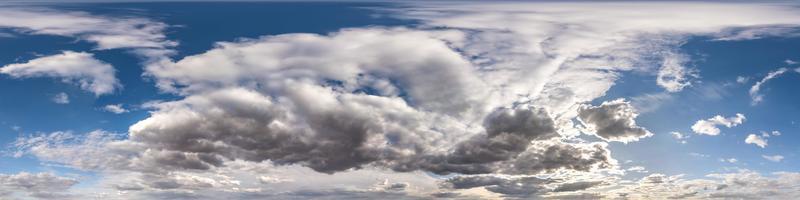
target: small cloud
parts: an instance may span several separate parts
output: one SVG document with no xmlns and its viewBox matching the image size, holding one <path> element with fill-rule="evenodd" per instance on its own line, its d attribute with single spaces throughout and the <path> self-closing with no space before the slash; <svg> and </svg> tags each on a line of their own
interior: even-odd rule
<svg viewBox="0 0 800 200">
<path fill-rule="evenodd" d="M 21 130 L 21 128 L 22 127 L 18 126 L 15 125 L 11 127 L 12 130 L 17 131 Z"/>
<path fill-rule="evenodd" d="M 52 98 L 52 101 L 58 104 L 66 104 L 70 103 L 69 97 L 66 93 L 62 92 L 57 94 Z"/>
<path fill-rule="evenodd" d="M 709 155 L 705 154 L 698 153 L 694 152 L 688 154 L 691 156 L 701 158 L 706 158 L 710 157 Z"/>
<path fill-rule="evenodd" d="M 784 63 L 791 65 L 800 63 L 800 62 L 789 59 L 787 59 L 783 61 L 786 62 Z"/>
<path fill-rule="evenodd" d="M 763 101 L 764 95 L 759 93 L 760 90 L 763 85 L 764 84 L 768 81 L 777 77 L 783 74 L 789 70 L 786 68 L 781 68 L 774 71 L 768 73 L 768 75 L 766 76 L 761 80 L 757 82 L 751 87 L 749 91 L 749 95 L 751 96 L 752 101 L 751 105 L 755 105 Z"/>
<path fill-rule="evenodd" d="M 258 179 L 260 183 L 267 184 L 281 183 L 288 182 L 292 182 L 295 180 L 283 178 L 278 177 L 264 176 L 260 176 Z"/>
<path fill-rule="evenodd" d="M 648 172 L 645 167 L 641 166 L 635 166 L 628 168 L 627 171 L 641 173 L 648 173 Z"/>
<path fill-rule="evenodd" d="M 762 155 L 763 158 L 770 161 L 775 162 L 780 162 L 785 158 L 781 155 L 774 155 L 772 156 Z"/>
<path fill-rule="evenodd" d="M 698 120 L 691 128 L 694 132 L 698 134 L 702 134 L 714 136 L 719 134 L 720 130 L 717 126 L 721 125 L 730 128 L 738 125 L 743 123 L 746 118 L 743 114 L 737 113 L 736 116 L 726 118 L 720 115 L 717 115 L 711 118 L 704 120 Z"/>
<path fill-rule="evenodd" d="M 112 104 L 110 105 L 106 105 L 103 109 L 103 110 L 117 114 L 120 114 L 129 112 L 129 110 L 125 109 L 122 104 Z"/>
<path fill-rule="evenodd" d="M 740 84 L 743 84 L 749 82 L 750 78 L 750 77 L 739 76 L 736 78 L 736 82 Z"/>
<path fill-rule="evenodd" d="M 761 137 L 755 134 L 749 134 L 745 140 L 745 143 L 750 144 L 754 144 L 762 148 L 764 148 L 768 145 L 767 140 L 767 139 Z"/>
<path fill-rule="evenodd" d="M 720 158 L 719 161 L 722 162 L 735 163 L 739 161 L 735 158 L 730 158 L 726 159 L 724 158 Z"/>
<path fill-rule="evenodd" d="M 687 140 L 690 136 L 689 135 L 685 135 L 679 132 L 672 131 L 674 132 L 670 132 L 670 133 L 675 139 L 680 141 L 681 144 L 685 144 L 687 143 L 686 138 Z"/>
</svg>

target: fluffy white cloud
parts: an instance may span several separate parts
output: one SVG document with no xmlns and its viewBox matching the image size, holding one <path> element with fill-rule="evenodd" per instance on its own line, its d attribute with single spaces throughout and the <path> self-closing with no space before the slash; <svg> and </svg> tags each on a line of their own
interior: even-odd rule
<svg viewBox="0 0 800 200">
<path fill-rule="evenodd" d="M 737 113 L 736 116 L 726 118 L 720 115 L 717 115 L 711 118 L 704 120 L 698 120 L 691 128 L 694 132 L 698 134 L 702 134 L 714 136 L 719 134 L 721 130 L 716 126 L 724 126 L 729 128 L 734 127 L 744 122 L 746 118 L 743 114 Z"/>
<path fill-rule="evenodd" d="M 770 161 L 775 162 L 781 162 L 784 158 L 784 156 L 780 155 L 774 155 L 770 156 L 766 155 L 762 155 L 763 158 Z"/>
<path fill-rule="evenodd" d="M 120 82 L 116 79 L 114 68 L 109 64 L 94 58 L 93 54 L 85 52 L 64 51 L 60 54 L 46 56 L 34 59 L 24 63 L 10 64 L 0 68 L 0 73 L 9 75 L 15 78 L 50 77 L 59 78 L 65 82 L 79 85 L 83 89 L 98 95 L 108 94 L 121 87 Z"/>
<path fill-rule="evenodd" d="M 53 96 L 52 99 L 53 102 L 59 104 L 67 104 L 70 102 L 69 97 L 66 93 L 62 92 Z"/>
<path fill-rule="evenodd" d="M 117 114 L 120 114 L 129 112 L 129 110 L 124 108 L 122 104 L 111 104 L 103 107 L 103 111 L 104 109 L 105 111 Z"/>
<path fill-rule="evenodd" d="M 22 172 L 15 174 L 0 174 L 0 198 L 9 198 L 14 199 L 21 198 L 26 199 L 30 198 L 35 199 L 64 199 L 71 196 L 67 193 L 70 188 L 78 183 L 77 179 L 57 176 L 51 173 L 41 172 L 43 173 L 35 173 Z"/>
<path fill-rule="evenodd" d="M 753 144 L 758 146 L 762 148 L 765 148 L 768 144 L 768 140 L 762 137 L 755 134 L 750 134 L 746 137 L 745 142 L 745 143 L 749 144 Z"/>
</svg>

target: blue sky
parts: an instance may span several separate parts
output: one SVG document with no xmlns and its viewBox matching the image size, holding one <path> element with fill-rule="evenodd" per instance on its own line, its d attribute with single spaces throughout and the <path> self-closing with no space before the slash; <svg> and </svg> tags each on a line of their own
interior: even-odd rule
<svg viewBox="0 0 800 200">
<path fill-rule="evenodd" d="M 327 199 L 384 197 L 394 199 L 452 198 L 456 199 L 663 198 L 792 198 L 800 195 L 800 146 L 797 85 L 800 81 L 800 6 L 791 3 L 607 2 L 558 3 L 552 2 L 445 3 L 227 2 L 146 2 L 138 3 L 90 3 L 0 4 L 0 143 L 5 144 L 0 159 L 0 199 L 85 199 L 90 197 L 114 199 Z"/>
</svg>

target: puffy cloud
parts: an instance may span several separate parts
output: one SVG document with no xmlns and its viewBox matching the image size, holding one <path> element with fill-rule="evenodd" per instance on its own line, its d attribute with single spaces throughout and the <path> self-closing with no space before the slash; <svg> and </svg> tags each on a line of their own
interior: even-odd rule
<svg viewBox="0 0 800 200">
<path fill-rule="evenodd" d="M 60 199 L 72 196 L 67 192 L 70 188 L 78 183 L 77 179 L 57 176 L 51 173 L 44 172 L 40 173 L 35 173 L 22 172 L 15 174 L 0 174 L 0 197 L 19 198 L 52 199 Z"/>
<path fill-rule="evenodd" d="M 774 155 L 770 156 L 766 155 L 762 155 L 763 158 L 770 161 L 775 162 L 781 162 L 784 158 L 784 156 L 780 155 Z"/>
<path fill-rule="evenodd" d="M 24 63 L 10 64 L 0 68 L 0 73 L 9 75 L 16 78 L 48 77 L 59 78 L 66 82 L 79 85 L 83 89 L 98 95 L 108 94 L 121 87 L 118 80 L 115 77 L 115 69 L 109 64 L 94 58 L 93 54 L 85 52 L 64 51 L 60 54 L 37 58 Z"/>
<path fill-rule="evenodd" d="M 104 109 L 105 111 L 117 114 L 121 114 L 124 113 L 129 112 L 129 110 L 124 108 L 122 104 L 111 104 L 103 107 L 103 111 Z"/>
<path fill-rule="evenodd" d="M 767 145 L 767 139 L 766 139 L 755 134 L 750 134 L 746 137 L 745 142 L 745 143 L 749 144 L 753 144 L 758 146 L 762 148 L 765 148 Z"/>
<path fill-rule="evenodd" d="M 579 108 L 578 115 L 580 120 L 588 130 L 588 131 L 605 140 L 610 141 L 628 142 L 637 141 L 641 138 L 652 136 L 652 133 L 642 127 L 637 126 L 635 120 L 638 114 L 630 103 L 621 99 L 604 102 L 598 106 L 585 105 Z"/>
<path fill-rule="evenodd" d="M 717 115 L 711 118 L 704 120 L 698 120 L 695 124 L 690 127 L 694 132 L 698 134 L 702 134 L 714 136 L 719 134 L 721 130 L 716 126 L 724 126 L 729 128 L 734 127 L 744 122 L 746 118 L 743 114 L 737 113 L 736 116 L 726 118 L 720 115 Z"/>
<path fill-rule="evenodd" d="M 53 96 L 52 100 L 54 103 L 61 104 L 67 104 L 70 102 L 69 97 L 66 93 L 62 92 Z"/>
</svg>

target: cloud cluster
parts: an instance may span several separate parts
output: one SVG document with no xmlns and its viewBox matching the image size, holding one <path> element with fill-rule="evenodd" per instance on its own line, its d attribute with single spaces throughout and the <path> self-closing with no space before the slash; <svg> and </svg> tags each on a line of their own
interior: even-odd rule
<svg viewBox="0 0 800 200">
<path fill-rule="evenodd" d="M 694 132 L 698 134 L 702 134 L 714 136 L 719 134 L 721 130 L 717 126 L 724 126 L 729 128 L 734 127 L 743 123 L 746 119 L 743 114 L 737 113 L 736 116 L 726 118 L 720 115 L 717 115 L 711 118 L 704 120 L 698 120 L 695 124 L 690 127 Z"/>
<path fill-rule="evenodd" d="M 92 53 L 68 51 L 64 51 L 60 54 L 45 56 L 31 60 L 25 63 L 9 64 L 0 68 L 0 73 L 16 78 L 50 77 L 54 78 L 58 78 L 65 82 L 75 84 L 79 86 L 84 90 L 94 93 L 96 95 L 110 94 L 120 87 L 119 80 L 116 79 L 114 68 L 109 64 L 94 58 Z"/>
<path fill-rule="evenodd" d="M 7 28 L 22 34 L 51 35 L 70 37 L 96 44 L 95 50 L 126 49 L 143 58 L 147 62 L 157 62 L 174 53 L 170 48 L 176 46 L 177 42 L 168 40 L 163 32 L 167 28 L 166 24 L 144 18 L 132 17 L 120 17 L 116 18 L 92 15 L 85 12 L 68 11 L 20 6 L 0 5 L 0 29 Z M 0 68 L 0 72 L 17 78 L 44 77 L 60 78 L 65 82 L 78 84 L 81 88 L 97 95 L 110 94 L 122 87 L 114 75 L 115 71 L 111 65 L 94 58 L 92 53 L 84 52 L 64 51 L 60 54 L 47 56 L 34 59 L 24 63 L 10 64 Z"/>
</svg>

